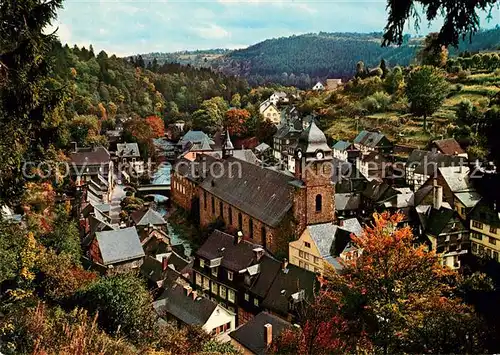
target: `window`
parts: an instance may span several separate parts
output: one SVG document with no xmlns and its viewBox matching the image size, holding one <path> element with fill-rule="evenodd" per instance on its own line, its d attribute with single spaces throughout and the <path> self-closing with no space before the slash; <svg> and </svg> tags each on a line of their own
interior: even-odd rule
<svg viewBox="0 0 500 355">
<path fill-rule="evenodd" d="M 299 250 L 299 257 L 303 258 L 304 256 L 304 252 L 301 250 Z"/>
<path fill-rule="evenodd" d="M 497 233 L 497 228 L 493 227 L 490 227 L 490 233 L 495 234 Z"/>
<path fill-rule="evenodd" d="M 228 300 L 233 303 L 235 303 L 235 292 L 233 290 L 229 289 L 227 291 Z"/>
<path fill-rule="evenodd" d="M 483 240 L 482 239 L 482 234 L 473 232 L 472 233 L 471 235 L 473 239 Z"/>
<path fill-rule="evenodd" d="M 475 221 L 472 221 L 472 225 L 474 228 L 481 229 L 483 228 L 483 224 L 479 222 Z"/>
<path fill-rule="evenodd" d="M 229 224 L 232 225 L 233 223 L 232 212 L 232 208 L 230 207 L 228 208 L 228 212 Z"/>
<path fill-rule="evenodd" d="M 212 214 L 215 214 L 215 199 L 212 195 L 211 202 Z"/>
<path fill-rule="evenodd" d="M 225 287 L 221 285 L 219 288 L 219 293 L 220 297 L 223 297 L 221 298 L 226 299 L 226 287 Z"/>
<path fill-rule="evenodd" d="M 245 293 L 244 296 L 245 301 L 249 301 L 249 294 L 247 293 Z"/>
<path fill-rule="evenodd" d="M 209 283 L 209 279 L 207 278 L 203 278 L 203 288 L 204 290 L 208 290 L 210 287 Z"/>
<path fill-rule="evenodd" d="M 205 266 L 204 260 L 203 259 L 199 259 L 199 264 L 200 268 L 204 268 Z"/>
<path fill-rule="evenodd" d="M 308 253 L 304 253 L 304 258 L 305 260 L 309 260 L 309 254 Z"/>
<path fill-rule="evenodd" d="M 195 272 L 196 284 L 196 285 L 201 286 L 202 286 L 202 278 L 200 274 L 196 273 Z"/>
<path fill-rule="evenodd" d="M 496 245 L 496 241 L 497 242 L 495 238 L 489 237 L 489 243 L 493 245 Z"/>
<path fill-rule="evenodd" d="M 217 294 L 218 292 L 218 285 L 214 282 L 212 282 L 211 286 L 211 290 L 213 294 Z"/>
<path fill-rule="evenodd" d="M 252 240 L 253 238 L 253 221 L 251 218 L 249 221 L 249 236 Z"/>
<path fill-rule="evenodd" d="M 218 273 L 218 267 L 215 267 L 211 269 L 211 272 L 212 276 L 217 277 Z"/>
<path fill-rule="evenodd" d="M 322 195 L 320 194 L 319 193 L 316 197 L 316 212 L 321 212 L 322 208 Z"/>
<path fill-rule="evenodd" d="M 259 307 L 259 300 L 256 298 L 254 298 L 254 305 L 257 307 Z"/>
<path fill-rule="evenodd" d="M 486 249 L 486 253 L 489 258 L 493 257 L 492 256 L 492 250 L 490 249 Z"/>
<path fill-rule="evenodd" d="M 316 257 L 314 257 L 314 262 L 315 264 L 319 264 L 320 262 L 320 258 Z"/>
<path fill-rule="evenodd" d="M 476 253 L 477 251 L 477 244 L 476 243 L 472 243 L 472 252 Z"/>
<path fill-rule="evenodd" d="M 238 230 L 240 230 L 241 231 L 243 226 L 242 215 L 239 211 L 238 214 Z"/>
<path fill-rule="evenodd" d="M 223 205 L 222 201 L 220 201 L 219 204 L 219 211 L 220 217 L 223 219 L 224 218 Z"/>
<path fill-rule="evenodd" d="M 498 260 L 499 253 L 495 251 L 493 251 L 493 258 L 495 261 L 499 261 Z"/>
<path fill-rule="evenodd" d="M 302 261 L 299 261 L 299 267 L 303 268 L 304 264 Z"/>
<path fill-rule="evenodd" d="M 311 248 L 311 244 L 308 242 L 304 242 L 305 247 L 307 248 Z"/>
<path fill-rule="evenodd" d="M 232 271 L 228 271 L 227 274 L 227 276 L 228 280 L 232 281 L 233 279 L 233 273 Z"/>
</svg>

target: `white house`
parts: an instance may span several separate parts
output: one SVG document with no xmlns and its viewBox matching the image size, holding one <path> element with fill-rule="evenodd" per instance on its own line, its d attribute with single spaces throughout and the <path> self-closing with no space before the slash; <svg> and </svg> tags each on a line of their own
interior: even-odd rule
<svg viewBox="0 0 500 355">
<path fill-rule="evenodd" d="M 313 86 L 312 90 L 317 91 L 323 90 L 325 89 L 324 85 L 320 82 L 318 82 Z"/>
<path fill-rule="evenodd" d="M 289 100 L 286 93 L 284 92 L 275 92 L 269 97 L 269 101 L 276 105 L 280 102 L 286 103 L 290 101 Z"/>
</svg>

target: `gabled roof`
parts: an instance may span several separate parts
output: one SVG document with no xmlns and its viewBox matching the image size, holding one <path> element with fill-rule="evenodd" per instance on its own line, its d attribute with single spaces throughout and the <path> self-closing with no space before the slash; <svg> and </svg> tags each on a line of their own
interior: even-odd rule
<svg viewBox="0 0 500 355">
<path fill-rule="evenodd" d="M 338 211 L 343 211 L 356 210 L 360 208 L 361 202 L 361 194 L 359 193 L 349 192 L 351 193 L 335 193 L 335 209 Z"/>
<path fill-rule="evenodd" d="M 221 266 L 232 271 L 239 271 L 245 269 L 256 261 L 254 249 L 262 246 L 251 243 L 245 240 L 241 240 L 238 244 L 235 239 L 237 238 L 216 229 L 208 238 L 204 244 L 196 251 L 196 255 L 205 259 L 210 260 L 221 258 Z"/>
<path fill-rule="evenodd" d="M 261 271 L 257 276 L 250 287 L 250 291 L 255 295 L 261 298 L 264 298 L 268 292 L 277 274 L 281 268 L 281 262 L 275 259 L 268 255 L 264 255 L 259 262 Z"/>
<path fill-rule="evenodd" d="M 484 223 L 496 228 L 500 228 L 500 215 L 495 208 L 495 204 L 483 198 L 476 205 L 473 209 L 470 214 L 470 219 Z"/>
<path fill-rule="evenodd" d="M 119 157 L 133 157 L 140 158 L 140 154 L 138 144 L 136 143 L 117 143 L 117 148 L 116 155 Z"/>
<path fill-rule="evenodd" d="M 434 145 L 444 154 L 451 155 L 455 155 L 464 154 L 465 152 L 457 141 L 453 138 L 449 138 L 447 139 L 437 140 L 433 141 L 433 145 Z"/>
<path fill-rule="evenodd" d="M 202 131 L 198 131 L 190 130 L 181 138 L 180 143 L 184 144 L 188 142 L 195 143 L 200 143 L 206 138 L 208 138 L 208 135 Z M 214 144 L 213 140 L 208 139 L 210 144 Z"/>
<path fill-rule="evenodd" d="M 197 142 L 192 145 L 190 149 L 190 151 L 211 151 L 213 150 L 210 144 L 211 140 L 207 137 L 209 136 L 204 136 L 201 142 Z"/>
<path fill-rule="evenodd" d="M 428 185 L 422 185 L 414 194 L 414 206 L 419 206 L 426 197 L 430 194 L 432 195 L 433 187 L 434 186 Z"/>
<path fill-rule="evenodd" d="M 108 231 L 97 232 L 96 235 L 104 265 L 108 265 L 130 260 L 141 258 L 145 255 L 138 235 L 135 226 L 123 229 Z"/>
<path fill-rule="evenodd" d="M 277 226 L 292 206 L 292 201 L 291 196 L 294 188 L 288 183 L 296 179 L 295 178 L 269 169 L 263 169 L 255 165 L 233 158 L 228 158 L 222 162 L 222 166 L 218 165 L 214 166 L 213 173 L 204 180 L 201 184 L 202 188 L 231 205 L 272 227 Z M 223 169 L 222 173 L 219 169 Z"/>
<path fill-rule="evenodd" d="M 206 324 L 217 307 L 216 303 L 207 298 L 198 296 L 194 300 L 192 294 L 187 295 L 186 291 L 182 285 L 175 283 L 171 288 L 166 289 L 157 301 L 153 302 L 153 306 L 158 314 L 161 316 L 167 312 L 184 323 L 190 325 L 197 325 L 202 326 Z"/>
<path fill-rule="evenodd" d="M 229 334 L 228 335 L 253 353 L 259 355 L 267 354 L 267 345 L 265 341 L 265 324 L 272 324 L 272 339 L 276 339 L 284 330 L 292 326 L 290 323 L 278 317 L 266 312 L 261 312 L 254 317 L 249 321 Z"/>
<path fill-rule="evenodd" d="M 354 143 L 366 146 L 367 147 L 374 148 L 378 146 L 380 142 L 384 139 L 386 139 L 384 135 L 378 132 L 372 132 L 364 130 L 363 131 L 359 133 L 357 137 L 354 139 Z"/>
<path fill-rule="evenodd" d="M 322 257 L 334 256 L 338 256 L 349 242 L 351 233 L 360 236 L 362 232 L 362 228 L 359 222 L 355 217 L 350 219 L 342 220 L 342 226 L 329 223 L 310 225 L 307 228 L 309 233 Z"/>
<path fill-rule="evenodd" d="M 344 151 L 352 144 L 348 141 L 344 141 L 340 140 L 334 144 L 332 148 L 335 150 L 342 151 Z"/>
<path fill-rule="evenodd" d="M 444 233 L 451 233 L 451 232 L 467 230 L 466 226 L 463 223 L 454 210 L 442 207 L 438 210 L 432 207 L 426 221 L 426 232 L 434 236 L 437 236 Z"/>
<path fill-rule="evenodd" d="M 292 295 L 293 295 L 303 290 L 304 298 L 311 300 L 317 287 L 317 281 L 315 273 L 296 266 L 289 263 L 285 269 L 280 269 L 277 274 L 267 295 L 262 303 L 262 307 L 269 310 L 286 316 L 290 310 L 290 302 Z"/>
<path fill-rule="evenodd" d="M 263 152 L 271 148 L 270 147 L 269 145 L 265 143 L 263 143 L 259 144 L 257 147 L 253 148 L 256 150 L 255 151 L 259 152 Z"/>
<path fill-rule="evenodd" d="M 454 193 L 455 198 L 456 198 L 467 208 L 471 208 L 475 206 L 481 199 L 482 198 L 480 194 L 474 191 L 467 191 L 463 192 L 458 192 Z"/>
<path fill-rule="evenodd" d="M 414 150 L 410 155 L 407 161 L 407 166 L 411 166 L 415 168 L 414 172 L 418 174 L 432 175 L 438 169 L 436 168 L 453 166 L 458 167 L 462 164 L 463 165 L 466 161 L 465 157 L 447 155 L 437 152 L 426 151 L 420 150 Z"/>
<path fill-rule="evenodd" d="M 151 208 L 134 211 L 131 215 L 131 218 L 135 224 L 135 225 L 139 226 L 158 225 L 165 225 L 166 223 L 162 215 Z"/>
<path fill-rule="evenodd" d="M 110 160 L 110 155 L 107 149 L 103 147 L 97 147 L 93 149 L 91 148 L 78 148 L 78 151 L 71 153 L 69 157 L 72 162 L 79 166 L 86 165 L 95 165 L 108 164 Z"/>
<path fill-rule="evenodd" d="M 469 174 L 470 168 L 463 166 L 450 167 L 439 167 L 438 170 L 440 175 L 441 175 L 452 192 L 468 191 L 473 190 L 472 185 L 470 181 Z"/>
</svg>

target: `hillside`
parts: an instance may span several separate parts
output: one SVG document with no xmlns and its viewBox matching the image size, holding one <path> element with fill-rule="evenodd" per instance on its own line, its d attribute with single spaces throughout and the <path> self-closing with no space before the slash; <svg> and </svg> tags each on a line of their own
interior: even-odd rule
<svg viewBox="0 0 500 355">
<path fill-rule="evenodd" d="M 205 67 L 209 66 L 226 74 L 245 76 L 252 85 L 260 85 L 272 82 L 304 88 L 310 87 L 318 80 L 323 80 L 328 77 L 351 78 L 355 72 L 357 62 L 361 60 L 369 67 L 376 67 L 382 58 L 391 66 L 400 65 L 405 66 L 412 63 L 421 44 L 422 38 L 412 38 L 408 35 L 404 44 L 399 47 L 381 47 L 381 33 L 329 33 L 322 32 L 315 34 L 305 34 L 266 40 L 244 49 L 232 51 L 217 50 L 173 53 L 169 54 L 153 53 L 142 56 L 149 61 L 156 57 L 159 62 L 168 61 Z M 458 49 L 449 50 L 453 54 L 465 51 L 472 52 L 497 49 L 500 45 L 500 27 L 491 30 L 483 31 L 474 36 L 471 43 L 467 40 L 460 42 Z"/>
</svg>

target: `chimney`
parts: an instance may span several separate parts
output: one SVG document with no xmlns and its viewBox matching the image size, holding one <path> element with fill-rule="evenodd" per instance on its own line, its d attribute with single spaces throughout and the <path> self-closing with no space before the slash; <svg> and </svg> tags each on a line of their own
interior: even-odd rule
<svg viewBox="0 0 500 355">
<path fill-rule="evenodd" d="M 433 146 L 431 149 L 431 152 L 434 154 L 438 153 L 437 152 L 437 148 Z"/>
<path fill-rule="evenodd" d="M 282 269 L 283 271 L 287 269 L 288 263 L 288 262 L 287 258 L 284 258 L 282 262 Z"/>
<path fill-rule="evenodd" d="M 256 260 L 259 261 L 260 261 L 260 260 L 264 254 L 264 249 L 260 247 L 256 247 L 258 248 L 253 249 L 255 256 Z"/>
<path fill-rule="evenodd" d="M 340 227 L 343 227 L 344 224 L 344 220 L 343 219 L 339 219 L 339 221 L 338 222 Z"/>
<path fill-rule="evenodd" d="M 443 190 L 442 186 L 439 186 L 436 179 L 434 179 L 433 188 L 433 205 L 434 209 L 438 210 L 440 209 L 442 205 L 443 195 Z"/>
<path fill-rule="evenodd" d="M 168 264 L 168 257 L 166 256 L 165 255 L 162 259 L 162 269 L 163 271 L 167 270 Z"/>
<path fill-rule="evenodd" d="M 272 325 L 269 323 L 268 323 L 264 325 L 265 331 L 264 330 L 265 343 L 267 347 L 271 345 L 273 339 L 272 338 Z"/>
<path fill-rule="evenodd" d="M 76 153 L 78 149 L 77 142 L 71 142 L 72 148 L 73 153 Z"/>
<path fill-rule="evenodd" d="M 235 239 L 235 244 L 239 244 L 243 238 L 243 233 L 240 231 L 239 230 Z"/>
<path fill-rule="evenodd" d="M 187 296 L 189 296 L 191 294 L 192 290 L 193 289 L 189 286 L 184 286 L 184 289 Z"/>
</svg>

